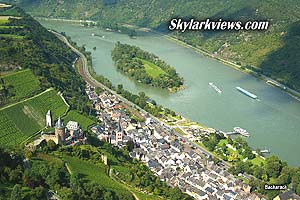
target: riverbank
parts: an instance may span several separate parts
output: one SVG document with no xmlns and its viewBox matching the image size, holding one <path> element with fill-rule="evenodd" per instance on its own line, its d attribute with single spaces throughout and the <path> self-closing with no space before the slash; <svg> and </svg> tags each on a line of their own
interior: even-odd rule
<svg viewBox="0 0 300 200">
<path fill-rule="evenodd" d="M 233 68 L 241 72 L 249 74 L 266 82 L 268 81 L 272 81 L 273 82 L 278 83 L 278 85 L 282 85 L 282 87 L 277 87 L 282 90 L 295 99 L 299 101 L 300 101 L 300 92 L 299 92 L 288 87 L 283 85 L 277 81 L 267 76 L 262 74 L 258 74 L 258 73 L 252 70 L 245 68 L 243 70 L 243 67 L 231 61 L 221 58 L 198 47 L 195 47 L 184 42 L 173 36 L 167 35 L 163 35 L 163 37 L 184 47 L 193 49 L 194 51 L 203 55 L 211 58 L 216 60 L 221 63 L 225 65 Z M 156 33 L 160 33 L 153 30 L 150 30 Z"/>
<path fill-rule="evenodd" d="M 241 72 L 254 76 L 257 78 L 266 82 L 271 81 L 283 86 L 284 87 L 278 87 L 280 89 L 285 92 L 290 96 L 299 101 L 300 101 L 300 92 L 283 85 L 276 80 L 272 78 L 262 74 L 258 74 L 258 73 L 252 70 L 245 68 L 243 68 L 243 66 L 237 64 L 233 61 L 228 60 L 221 58 L 218 56 L 205 50 L 198 47 L 193 46 L 182 41 L 174 36 L 170 35 L 164 34 L 151 28 L 139 27 L 135 25 L 127 24 L 123 24 L 123 26 L 129 28 L 136 29 L 143 32 L 150 32 L 162 35 L 165 38 L 181 46 L 192 49 L 196 52 L 203 55 L 213 59 L 223 64 Z M 46 20 L 53 21 L 60 21 L 64 22 L 81 23 L 79 24 L 86 22 L 94 24 L 98 22 L 91 20 L 84 20 L 70 19 L 50 18 L 36 17 L 36 19 Z M 276 87 L 276 86 L 268 84 L 273 87 Z M 108 31 L 113 31 L 111 30 L 105 30 Z"/>
</svg>

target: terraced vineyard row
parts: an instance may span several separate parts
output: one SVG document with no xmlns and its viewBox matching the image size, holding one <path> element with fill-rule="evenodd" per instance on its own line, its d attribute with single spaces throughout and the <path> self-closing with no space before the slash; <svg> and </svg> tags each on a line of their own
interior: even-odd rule
<svg viewBox="0 0 300 200">
<path fill-rule="evenodd" d="M 46 92 L 27 101 L 19 103 L 13 106 L 0 110 L 0 145 L 6 146 L 10 146 L 19 144 L 35 133 L 42 129 L 45 125 L 45 115 L 49 108 L 52 112 L 54 118 L 64 115 L 64 114 L 68 108 L 60 97 L 55 90 L 51 90 Z"/>
<path fill-rule="evenodd" d="M 33 74 L 31 70 L 24 70 L 13 73 L 0 77 L 3 83 L 2 83 L 4 88 L 5 87 L 8 91 L 8 97 L 14 100 L 19 100 L 23 98 L 32 96 L 33 95 L 38 91 L 41 89 L 40 84 L 40 82 L 37 77 Z"/>
</svg>

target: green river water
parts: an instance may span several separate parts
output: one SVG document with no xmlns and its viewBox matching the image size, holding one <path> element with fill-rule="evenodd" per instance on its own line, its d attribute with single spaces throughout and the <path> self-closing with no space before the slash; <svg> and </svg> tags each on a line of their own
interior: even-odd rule
<svg viewBox="0 0 300 200">
<path fill-rule="evenodd" d="M 83 28 L 79 24 L 75 24 L 53 21 L 40 21 L 45 27 L 54 29 L 60 32 L 64 32 L 80 45 L 85 44 L 87 50 L 92 52 L 93 66 L 98 74 L 102 74 L 109 79 L 116 85 L 123 84 L 124 88 L 134 93 L 142 91 L 157 102 L 179 113 L 189 119 L 211 127 L 225 131 L 232 131 L 233 127 L 239 126 L 247 130 L 252 136 L 246 139 L 252 148 L 266 148 L 270 149 L 272 154 L 275 154 L 293 166 L 300 166 L 300 155 L 296 152 L 300 152 L 300 102 L 291 97 L 280 89 L 273 87 L 254 77 L 236 70 L 214 60 L 197 53 L 191 49 L 179 45 L 166 39 L 162 35 L 151 33 L 145 33 L 135 39 L 132 39 L 124 34 L 109 32 L 96 28 Z M 175 67 L 177 71 L 185 79 L 185 89 L 174 94 L 167 91 L 138 83 L 116 70 L 111 57 L 111 51 L 117 41 L 138 46 L 147 51 L 154 53 L 169 64 Z M 237 85 L 257 95 L 260 101 L 252 99 L 234 89 Z M 224 92 L 219 94 L 209 86 L 209 82 L 213 82 Z M 91 36 L 94 33 L 100 36 Z M 98 49 L 92 50 L 93 46 Z"/>
</svg>

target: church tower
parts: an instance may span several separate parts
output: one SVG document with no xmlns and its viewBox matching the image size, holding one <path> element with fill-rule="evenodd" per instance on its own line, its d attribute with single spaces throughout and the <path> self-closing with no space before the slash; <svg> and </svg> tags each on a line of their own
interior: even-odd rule
<svg viewBox="0 0 300 200">
<path fill-rule="evenodd" d="M 59 144 L 63 144 L 64 143 L 66 138 L 64 137 L 66 137 L 65 134 L 65 128 L 63 123 L 60 117 L 59 117 L 57 122 L 55 126 L 55 135 L 57 139 Z"/>
<path fill-rule="evenodd" d="M 116 142 L 119 143 L 117 142 L 122 142 L 123 140 L 123 130 L 121 126 L 121 115 L 119 118 L 118 126 L 118 130 L 116 132 Z"/>
<path fill-rule="evenodd" d="M 52 115 L 50 110 L 49 109 L 46 115 L 46 127 L 52 127 Z"/>
</svg>

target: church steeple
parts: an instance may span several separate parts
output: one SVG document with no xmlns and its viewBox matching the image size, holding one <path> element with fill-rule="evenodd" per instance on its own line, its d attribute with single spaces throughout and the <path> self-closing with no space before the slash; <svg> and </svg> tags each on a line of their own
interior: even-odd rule
<svg viewBox="0 0 300 200">
<path fill-rule="evenodd" d="M 118 126 L 117 132 L 118 130 L 118 132 L 122 132 L 121 121 L 121 114 L 119 117 Z"/>
</svg>

